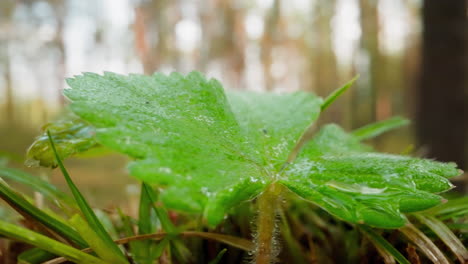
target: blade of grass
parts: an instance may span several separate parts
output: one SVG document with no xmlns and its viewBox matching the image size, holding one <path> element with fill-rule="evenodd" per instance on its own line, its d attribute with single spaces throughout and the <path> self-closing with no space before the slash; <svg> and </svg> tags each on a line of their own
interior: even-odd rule
<svg viewBox="0 0 468 264">
<path fill-rule="evenodd" d="M 64 166 L 59 156 L 52 138 L 50 131 L 46 131 L 55 157 L 59 167 L 77 203 L 77 204 L 90 227 L 97 234 L 99 238 L 103 240 L 109 251 L 113 252 L 118 256 L 126 263 L 127 263 L 124 255 L 117 245 L 113 241 L 110 235 L 106 231 L 101 223 L 81 193 L 72 180 L 70 176 Z"/>
<path fill-rule="evenodd" d="M 149 192 L 148 188 L 151 188 L 144 183 L 142 183 L 141 187 L 141 191 L 139 205 L 138 228 L 139 234 L 147 234 L 151 233 L 155 231 L 155 229 L 151 220 L 151 212 L 153 208 L 153 202 L 150 196 L 150 192 Z"/>
<path fill-rule="evenodd" d="M 107 263 L 91 255 L 85 253 L 79 250 L 64 244 L 40 234 L 24 228 L 11 224 L 5 222 L 0 220 L 0 234 L 12 239 L 29 244 L 63 257 L 76 263 L 83 264 L 105 264 Z"/>
<path fill-rule="evenodd" d="M 123 213 L 120 208 L 116 208 L 119 215 L 120 221 L 122 224 L 122 231 L 124 235 L 128 237 L 136 235 L 134 230 L 133 228 L 132 219 L 128 216 L 123 214 Z M 130 242 L 129 243 L 129 249 L 132 256 L 136 256 L 138 252 L 139 241 L 132 241 Z"/>
<path fill-rule="evenodd" d="M 352 132 L 353 135 L 360 140 L 363 140 L 373 138 L 388 131 L 410 124 L 409 120 L 396 116 L 398 117 L 393 117 L 385 120 L 370 124 L 357 129 Z"/>
<path fill-rule="evenodd" d="M 216 264 L 220 263 L 221 260 L 224 255 L 227 251 L 227 249 L 225 248 L 221 250 L 213 260 L 208 263 L 211 264 Z"/>
<path fill-rule="evenodd" d="M 148 191 L 145 190 L 145 183 L 141 183 L 141 189 L 139 205 L 138 230 L 138 234 L 149 234 L 155 232 L 154 219 L 152 202 L 150 197 Z M 155 258 L 151 256 L 152 248 L 154 244 L 153 241 L 135 241 L 130 243 L 131 251 L 135 261 L 139 263 L 146 264 L 151 264 Z"/>
<path fill-rule="evenodd" d="M 388 263 L 390 258 L 396 260 L 398 263 L 403 264 L 410 264 L 410 262 L 396 249 L 384 238 L 374 230 L 367 226 L 363 225 L 359 227 L 361 230 L 377 249 L 378 251 L 384 259 L 387 259 L 386 263 Z"/>
<path fill-rule="evenodd" d="M 115 254 L 108 247 L 103 241 L 96 233 L 80 215 L 76 214 L 69 221 L 72 226 L 78 231 L 90 246 L 93 251 L 100 257 L 105 261 L 110 263 L 123 264 L 128 262 L 122 260 L 122 258 Z"/>
<path fill-rule="evenodd" d="M 75 244 L 80 247 L 87 247 L 87 243 L 82 239 L 78 233 L 67 225 L 63 224 L 64 220 L 61 221 L 39 209 L 25 199 L 10 188 L 4 182 L 0 181 L 0 197 L 4 200 L 17 211 L 25 217 L 34 221 L 42 225 L 55 232 L 67 240 Z"/>
<path fill-rule="evenodd" d="M 74 203 L 73 199 L 70 196 L 56 188 L 55 186 L 43 180 L 38 177 L 34 176 L 22 171 L 10 168 L 0 168 L 0 175 L 1 177 L 10 179 L 14 181 L 25 185 L 42 194 L 48 198 L 52 200 L 59 200 L 66 203 L 68 205 L 73 205 Z"/>
<path fill-rule="evenodd" d="M 316 125 L 318 120 L 316 120 L 308 126 L 303 132 L 299 139 L 297 140 L 296 144 L 289 155 L 285 163 L 283 164 L 282 169 L 284 169 L 289 164 L 294 161 L 303 145 L 313 136 L 317 127 Z M 321 106 L 321 113 L 323 113 L 330 105 L 332 103 L 342 94 L 351 87 L 354 82 L 360 77 L 357 75 L 343 86 L 337 89 L 328 96 L 324 101 Z"/>
<path fill-rule="evenodd" d="M 151 255 L 152 259 L 156 259 L 159 258 L 170 243 L 171 239 L 171 237 L 166 237 L 160 241 L 151 251 Z"/>
<path fill-rule="evenodd" d="M 450 223 L 446 224 L 446 226 L 453 230 L 458 230 L 463 233 L 468 233 L 468 223 Z"/>
<path fill-rule="evenodd" d="M 161 223 L 162 228 L 165 232 L 170 233 L 177 233 L 177 229 L 171 221 L 167 212 L 164 208 L 162 208 L 155 206 L 155 205 L 157 201 L 157 197 L 156 193 L 152 187 L 145 183 L 143 183 L 142 186 L 142 192 L 144 192 L 147 199 L 150 203 L 158 218 Z"/>
<path fill-rule="evenodd" d="M 230 245 L 234 247 L 248 252 L 254 250 L 254 243 L 251 241 L 242 238 L 219 234 L 213 233 L 193 231 L 186 231 L 178 233 L 178 236 L 187 237 L 197 237 L 204 238 L 224 243 Z M 138 241 L 151 239 L 154 240 L 161 240 L 168 236 L 173 236 L 173 234 L 163 233 L 155 233 L 153 234 L 137 235 L 116 240 L 115 243 L 120 244 L 127 244 L 133 241 Z M 43 264 L 58 264 L 67 260 L 61 257 L 56 259 L 51 260 Z M 89 248 L 81 250 L 84 252 L 89 252 L 93 251 Z"/>
<path fill-rule="evenodd" d="M 406 226 L 399 229 L 408 239 L 410 241 L 424 254 L 434 263 L 446 264 L 450 263 L 445 256 L 437 246 L 422 232 L 413 225 L 408 223 Z"/>
<path fill-rule="evenodd" d="M 161 224 L 163 230 L 169 234 L 171 234 L 170 243 L 174 249 L 174 254 L 181 262 L 186 263 L 190 257 L 191 253 L 185 245 L 185 244 L 180 241 L 175 235 L 177 234 L 178 230 L 171 221 L 167 212 L 164 208 L 156 206 L 157 195 L 153 188 L 149 185 L 143 182 L 142 186 L 142 190 L 145 194 L 145 199 L 147 199 Z"/>
<path fill-rule="evenodd" d="M 453 199 L 448 200 L 447 202 L 425 211 L 425 214 L 429 214 L 436 215 L 438 219 L 442 219 L 441 220 L 455 217 L 462 216 L 460 217 L 466 216 L 468 209 L 468 196 L 467 196 L 459 198 Z"/>
<path fill-rule="evenodd" d="M 457 238 L 453 232 L 441 221 L 440 221 L 434 217 L 430 216 L 425 216 L 421 214 L 414 214 L 418 220 L 431 229 L 450 249 L 457 257 L 461 263 L 468 263 L 468 252 L 461 241 Z"/>
<path fill-rule="evenodd" d="M 321 110 L 322 112 L 326 109 L 340 96 L 351 87 L 354 83 L 359 77 L 359 75 L 356 76 L 341 87 L 337 89 L 328 96 L 324 101 L 321 106 Z"/>
<path fill-rule="evenodd" d="M 39 264 L 53 258 L 56 258 L 56 255 L 42 249 L 38 248 L 32 248 L 19 254 L 17 258 L 18 264 Z"/>
</svg>

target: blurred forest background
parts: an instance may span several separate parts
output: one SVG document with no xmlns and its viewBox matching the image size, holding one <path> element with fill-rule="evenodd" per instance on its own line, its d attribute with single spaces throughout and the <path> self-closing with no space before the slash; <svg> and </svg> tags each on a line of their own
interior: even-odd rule
<svg viewBox="0 0 468 264">
<path fill-rule="evenodd" d="M 334 105 L 320 122 L 337 122 L 348 130 L 396 115 L 401 115 L 414 120 L 410 127 L 388 134 L 374 142 L 380 150 L 392 152 L 412 151 L 417 154 L 446 161 L 455 161 L 467 170 L 468 154 L 468 43 L 467 0 L 251 0 L 196 0 L 100 0 L 0 0 L 0 148 L 2 154 L 21 161 L 28 146 L 39 133 L 42 125 L 53 118 L 66 103 L 60 92 L 66 86 L 64 79 L 84 71 L 91 72 L 145 73 L 198 70 L 218 79 L 229 89 L 262 90 L 285 92 L 305 90 L 324 96 L 359 73 L 357 85 Z M 120 157 L 108 157 L 97 161 L 71 160 L 68 165 L 84 184 L 89 184 L 91 192 L 105 186 L 117 194 L 133 181 L 126 176 Z"/>
</svg>

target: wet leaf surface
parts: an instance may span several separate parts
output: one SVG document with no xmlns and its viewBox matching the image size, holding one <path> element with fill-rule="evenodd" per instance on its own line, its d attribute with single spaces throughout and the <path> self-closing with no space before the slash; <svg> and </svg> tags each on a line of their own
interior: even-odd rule
<svg viewBox="0 0 468 264">
<path fill-rule="evenodd" d="M 374 153 L 371 147 L 361 144 L 359 139 L 370 138 L 407 122 L 396 118 L 397 123 L 388 122 L 367 126 L 364 135 L 348 133 L 336 125 L 328 125 L 322 128 L 311 142 L 305 145 L 295 161 L 285 166 L 286 160 L 304 131 L 319 115 L 324 100 L 311 94 L 301 92 L 283 95 L 267 93 L 237 92 L 225 92 L 217 80 L 208 80 L 196 71 L 185 76 L 175 73 L 170 75 L 156 74 L 152 76 L 134 75 L 125 76 L 111 73 L 102 75 L 87 73 L 69 80 L 70 89 L 65 90 L 65 94 L 71 101 L 72 111 L 95 127 L 96 141 L 111 149 L 128 155 L 136 159 L 129 167 L 131 174 L 141 180 L 164 187 L 160 198 L 170 208 L 187 212 L 203 213 L 209 224 L 216 225 L 222 220 L 228 210 L 243 201 L 251 199 L 263 191 L 270 182 L 279 181 L 300 196 L 320 206 L 335 216 L 350 222 L 386 228 L 398 228 L 406 223 L 403 213 L 426 209 L 441 202 L 441 197 L 435 194 L 453 188 L 447 178 L 460 174 L 455 165 L 397 155 Z"/>
</svg>

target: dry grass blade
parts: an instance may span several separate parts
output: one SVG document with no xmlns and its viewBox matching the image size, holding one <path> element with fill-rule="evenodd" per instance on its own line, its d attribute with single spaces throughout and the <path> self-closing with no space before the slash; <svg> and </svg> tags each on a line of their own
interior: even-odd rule
<svg viewBox="0 0 468 264">
<path fill-rule="evenodd" d="M 468 252 L 464 245 L 446 225 L 441 221 L 431 216 L 425 216 L 420 214 L 415 214 L 419 221 L 420 221 L 431 229 L 450 249 L 457 257 L 461 263 L 468 263 Z"/>
<path fill-rule="evenodd" d="M 399 229 L 408 239 L 410 241 L 424 254 L 434 263 L 443 264 L 450 264 L 450 263 L 445 256 L 437 246 L 422 232 L 413 225 L 409 224 Z"/>
</svg>

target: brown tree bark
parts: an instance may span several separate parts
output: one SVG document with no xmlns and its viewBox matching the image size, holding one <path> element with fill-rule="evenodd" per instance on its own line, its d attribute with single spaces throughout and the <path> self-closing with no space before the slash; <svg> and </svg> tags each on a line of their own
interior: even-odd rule
<svg viewBox="0 0 468 264">
<path fill-rule="evenodd" d="M 427 148 L 429 157 L 445 161 L 454 161 L 463 169 L 467 169 L 468 117 L 468 87 L 467 76 L 468 46 L 467 0 L 425 0 L 423 10 L 423 19 L 424 29 L 423 36 L 421 81 L 419 87 L 419 102 L 417 112 L 417 134 L 421 145 Z"/>
</svg>

